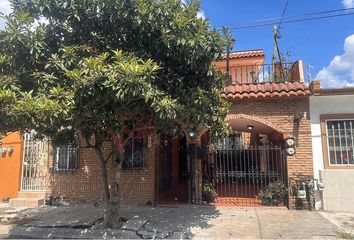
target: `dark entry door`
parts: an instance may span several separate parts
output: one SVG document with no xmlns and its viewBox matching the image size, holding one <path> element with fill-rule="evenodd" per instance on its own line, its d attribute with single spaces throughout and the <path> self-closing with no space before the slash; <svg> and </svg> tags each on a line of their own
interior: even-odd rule
<svg viewBox="0 0 354 240">
<path fill-rule="evenodd" d="M 286 159 L 284 150 L 281 145 L 264 145 L 248 146 L 238 145 L 230 147 L 230 146 L 219 145 L 212 148 L 210 152 L 209 167 L 209 177 L 216 189 L 219 199 L 226 200 L 236 205 L 257 205 L 260 203 L 256 198 L 257 194 L 271 182 L 280 181 L 286 184 Z"/>
<path fill-rule="evenodd" d="M 172 203 L 170 202 L 187 203 L 188 201 L 188 191 L 189 177 L 187 161 L 188 162 L 186 141 L 185 137 L 178 139 L 173 138 L 169 136 L 162 136 L 160 145 L 157 148 L 157 201 L 160 203 Z"/>
</svg>

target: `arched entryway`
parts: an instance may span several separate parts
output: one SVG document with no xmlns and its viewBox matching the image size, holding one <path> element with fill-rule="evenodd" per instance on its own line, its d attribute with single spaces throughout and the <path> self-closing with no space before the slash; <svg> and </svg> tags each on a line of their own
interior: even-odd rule
<svg viewBox="0 0 354 240">
<path fill-rule="evenodd" d="M 284 135 L 280 128 L 272 124 L 267 125 L 266 121 L 255 118 L 241 115 L 234 117 L 230 117 L 226 119 L 229 125 L 232 129 L 232 133 L 228 137 L 220 138 L 211 138 L 209 144 L 209 154 L 202 164 L 205 172 L 203 182 L 210 181 L 214 186 L 218 195 L 217 203 L 244 206 L 250 206 L 259 205 L 260 201 L 256 197 L 258 193 L 266 187 L 270 182 L 281 181 L 286 184 L 286 157 L 283 145 Z"/>
</svg>

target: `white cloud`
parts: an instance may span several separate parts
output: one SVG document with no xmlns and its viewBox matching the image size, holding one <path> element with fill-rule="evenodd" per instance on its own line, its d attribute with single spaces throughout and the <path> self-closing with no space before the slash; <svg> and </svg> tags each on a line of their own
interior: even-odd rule
<svg viewBox="0 0 354 240">
<path fill-rule="evenodd" d="M 205 14 L 203 10 L 200 10 L 197 14 L 198 19 L 199 18 L 201 18 L 205 19 Z"/>
<path fill-rule="evenodd" d="M 201 18 L 205 19 L 205 17 L 206 19 L 205 14 L 203 10 L 201 10 L 197 13 L 197 17 L 200 18 Z M 180 1 L 184 4 L 187 4 L 188 2 L 188 0 L 182 0 Z"/>
<path fill-rule="evenodd" d="M 11 12 L 11 8 L 10 3 L 8 0 L 0 0 L 0 12 L 4 13 L 5 14 L 9 14 Z"/>
<path fill-rule="evenodd" d="M 354 6 L 354 0 L 342 0 L 342 4 L 343 4 L 345 8 L 353 8 Z"/>
<path fill-rule="evenodd" d="M 354 33 L 345 39 L 344 46 L 344 54 L 335 56 L 328 66 L 319 71 L 315 79 L 321 80 L 321 85 L 324 87 L 336 88 L 354 86 Z"/>
<path fill-rule="evenodd" d="M 12 10 L 10 4 L 8 0 L 0 0 L 0 12 L 4 13 L 5 14 L 9 14 Z M 5 22 L 3 18 L 0 18 L 0 30 L 4 28 L 5 26 Z"/>
</svg>

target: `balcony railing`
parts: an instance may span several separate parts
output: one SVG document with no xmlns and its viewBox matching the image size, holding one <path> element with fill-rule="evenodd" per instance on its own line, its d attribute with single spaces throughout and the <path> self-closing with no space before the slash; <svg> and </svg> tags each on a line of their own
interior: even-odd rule
<svg viewBox="0 0 354 240">
<path fill-rule="evenodd" d="M 275 82 L 277 83 L 282 82 L 286 82 L 303 81 L 303 74 L 302 65 L 299 61 L 292 63 L 282 63 L 254 65 L 246 65 L 234 66 L 230 67 L 230 77 L 225 84 L 230 85 L 260 83 Z M 226 68 L 222 70 L 226 72 Z"/>
</svg>

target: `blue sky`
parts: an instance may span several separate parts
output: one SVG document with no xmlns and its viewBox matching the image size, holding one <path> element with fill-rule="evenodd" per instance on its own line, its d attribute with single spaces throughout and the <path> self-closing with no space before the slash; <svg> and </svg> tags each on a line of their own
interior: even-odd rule
<svg viewBox="0 0 354 240">
<path fill-rule="evenodd" d="M 295 23 L 283 24 L 281 30 L 281 37 L 279 41 L 281 51 L 285 52 L 290 51 L 291 60 L 303 59 L 305 66 L 310 65 L 313 67 L 311 71 L 312 78 L 321 78 L 322 86 L 327 87 L 333 87 L 354 86 L 354 15 L 346 16 Z M 201 0 L 201 11 L 200 15 L 208 19 L 214 27 L 219 27 L 225 25 L 230 27 L 251 21 L 269 18 L 277 18 L 281 16 L 286 0 Z M 236 41 L 235 50 L 261 49 L 265 50 L 268 63 L 272 54 L 273 46 L 272 26 L 255 28 L 234 30 L 233 34 Z M 308 13 L 354 7 L 354 0 L 289 0 L 285 17 Z M 0 11 L 6 12 L 10 11 L 7 0 L 0 0 Z M 0 29 L 4 23 L 0 21 Z"/>
<path fill-rule="evenodd" d="M 314 67 L 311 71 L 312 78 L 321 77 L 323 87 L 340 87 L 354 85 L 354 15 L 340 17 L 295 23 L 283 24 L 281 30 L 281 36 L 279 43 L 281 51 L 290 51 L 292 60 L 303 59 L 305 66 L 309 64 Z M 202 0 L 202 10 L 205 17 L 210 20 L 213 25 L 218 27 L 222 25 L 231 26 L 240 25 L 240 23 L 269 18 L 279 18 L 282 14 L 286 0 Z M 266 26 L 264 27 L 234 30 L 233 33 L 236 43 L 235 50 L 258 49 L 264 49 L 269 63 L 272 54 L 273 46 L 273 39 L 272 26 Z M 354 2 L 350 0 L 289 0 L 285 17 L 309 13 L 331 10 L 354 7 Z M 344 44 L 346 39 L 346 51 L 344 51 Z"/>
</svg>

